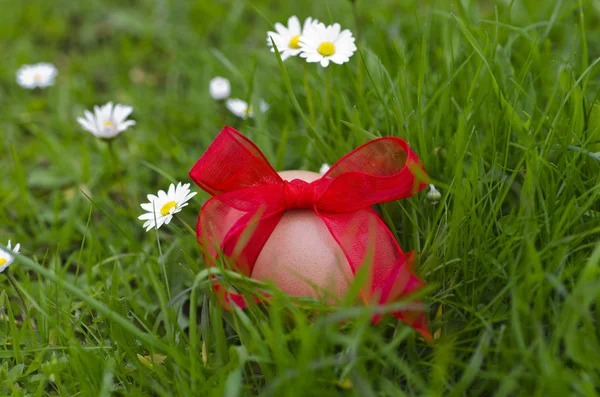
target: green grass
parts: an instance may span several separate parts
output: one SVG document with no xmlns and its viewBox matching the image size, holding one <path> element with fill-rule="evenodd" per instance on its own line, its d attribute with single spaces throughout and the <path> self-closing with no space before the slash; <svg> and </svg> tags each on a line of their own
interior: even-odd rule
<svg viewBox="0 0 600 397">
<path fill-rule="evenodd" d="M 347 65 L 322 68 L 295 58 L 285 62 L 285 73 L 265 46 L 266 30 L 291 15 L 312 16 L 357 31 L 350 1 L 158 1 L 144 0 L 112 1 L 3 1 L 0 34 L 3 59 L 0 71 L 0 241 L 20 241 L 24 255 L 9 268 L 26 299 L 28 316 L 24 319 L 17 293 L 3 273 L 0 277 L 0 396 L 141 396 L 336 395 L 391 396 L 405 395 L 592 396 L 600 393 L 600 349 L 597 306 L 600 302 L 600 156 L 599 58 L 600 54 L 600 4 L 597 0 L 432 1 L 356 0 L 360 27 L 359 50 Z M 188 181 L 187 172 L 225 123 L 238 128 L 257 143 L 277 169 L 318 169 L 375 136 L 394 135 L 408 140 L 444 197 L 436 207 L 427 201 L 426 192 L 381 207 L 403 250 L 419 252 L 418 274 L 429 283 L 423 296 L 436 340 L 430 345 L 405 325 L 389 318 L 377 325 L 370 324 L 371 308 L 342 307 L 333 311 L 296 305 L 279 294 L 269 306 L 227 313 L 216 303 L 196 241 L 177 221 L 151 234 L 141 229 L 139 202 L 175 180 Z M 111 100 L 132 105 L 137 124 L 115 142 L 119 163 L 112 161 L 106 144 L 81 130 L 75 119 L 87 108 Z M 252 121 L 242 121 L 225 112 L 208 96 L 207 82 L 217 74 L 231 79 L 234 97 L 266 100 L 272 108 Z M 61 72 L 55 86 L 42 91 L 25 91 L 15 83 L 15 72 L 23 63 L 53 62 Z M 181 216 L 192 225 L 207 194 L 199 193 Z"/>
</svg>

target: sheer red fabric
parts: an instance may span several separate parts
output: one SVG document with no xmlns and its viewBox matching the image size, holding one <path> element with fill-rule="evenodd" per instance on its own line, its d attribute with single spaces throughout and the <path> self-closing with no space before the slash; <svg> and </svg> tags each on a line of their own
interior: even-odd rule
<svg viewBox="0 0 600 397">
<path fill-rule="evenodd" d="M 195 183 L 213 196 L 202 206 L 197 225 L 197 239 L 203 250 L 208 266 L 215 266 L 219 253 L 224 253 L 236 266 L 235 270 L 249 277 L 259 253 L 286 210 L 301 208 L 314 211 L 323 221 L 331 234 L 343 251 L 354 275 L 363 266 L 369 266 L 369 279 L 361 294 L 366 304 L 388 304 L 419 290 L 424 283 L 412 272 L 412 253 L 404 253 L 383 221 L 371 207 L 375 204 L 408 197 L 426 187 L 427 177 L 419 159 L 404 140 L 394 137 L 384 137 L 370 141 L 351 152 L 335 163 L 323 177 L 311 183 L 298 180 L 284 181 L 272 167 L 256 145 L 233 128 L 225 127 L 190 171 L 190 176 Z M 406 322 L 430 340 L 426 316 L 422 310 L 394 312 L 394 316 Z M 240 295 L 229 292 L 217 285 L 216 289 L 226 307 L 233 303 L 243 309 L 250 303 Z"/>
</svg>

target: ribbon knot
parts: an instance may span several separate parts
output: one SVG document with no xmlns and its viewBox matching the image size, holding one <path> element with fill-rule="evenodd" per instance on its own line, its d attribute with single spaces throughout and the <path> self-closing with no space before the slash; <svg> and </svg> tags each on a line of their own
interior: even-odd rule
<svg viewBox="0 0 600 397">
<path fill-rule="evenodd" d="M 307 209 L 312 208 L 315 204 L 315 192 L 312 184 L 311 184 L 299 179 L 295 179 L 291 181 L 283 181 L 284 187 L 284 206 L 286 210 L 293 209 Z"/>
<path fill-rule="evenodd" d="M 367 280 L 360 290 L 366 304 L 384 305 L 400 300 L 420 289 L 424 283 L 414 274 L 411 266 L 413 254 L 402 251 L 386 224 L 371 206 L 380 203 L 409 197 L 426 187 L 427 177 L 418 158 L 405 141 L 395 137 L 384 137 L 370 141 L 349 153 L 332 166 L 325 176 L 310 183 L 297 179 L 288 182 L 283 180 L 270 164 L 256 145 L 233 128 L 225 127 L 190 171 L 190 176 L 195 183 L 213 196 L 202 206 L 197 225 L 197 235 L 207 266 L 217 266 L 219 255 L 226 255 L 235 265 L 233 269 L 247 276 L 251 276 L 256 261 L 264 246 L 286 211 L 292 209 L 303 209 L 314 212 L 323 222 L 344 253 L 353 274 L 367 266 Z M 431 339 L 427 324 L 427 319 L 422 309 L 411 309 L 391 313 L 396 317 L 409 324 L 427 339 Z M 234 304 L 242 308 L 252 302 L 241 295 L 226 290 L 216 283 L 215 291 L 225 308 Z"/>
</svg>

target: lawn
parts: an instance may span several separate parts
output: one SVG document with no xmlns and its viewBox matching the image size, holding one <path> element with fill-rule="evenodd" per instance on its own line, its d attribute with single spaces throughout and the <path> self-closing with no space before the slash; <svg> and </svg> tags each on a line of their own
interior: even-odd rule
<svg viewBox="0 0 600 397">
<path fill-rule="evenodd" d="M 319 396 L 342 395 L 375 396 L 425 395 L 470 396 L 593 396 L 600 393 L 600 332 L 598 328 L 600 296 L 600 4 L 599 0 L 405 1 L 392 0 L 220 1 L 155 0 L 31 0 L 2 2 L 0 37 L 3 59 L 0 74 L 0 245 L 21 243 L 20 255 L 0 277 L 0 396 Z M 224 126 L 231 125 L 257 144 L 276 170 L 318 170 L 371 139 L 397 136 L 409 142 L 441 196 L 436 205 L 426 189 L 408 198 L 376 206 L 403 250 L 417 252 L 415 271 L 427 284 L 415 297 L 422 301 L 433 339 L 431 343 L 409 326 L 389 315 L 374 325 L 371 316 L 394 308 L 356 305 L 348 299 L 335 306 L 308 299 L 298 301 L 271 289 L 272 299 L 263 304 L 229 311 L 220 306 L 213 287 L 216 275 L 242 291 L 252 292 L 258 285 L 217 267 L 209 270 L 192 233 L 201 207 L 211 197 L 190 180 L 189 171 Z M 314 18 L 352 30 L 358 49 L 346 64 L 323 66 L 294 56 L 282 62 L 267 46 L 267 32 L 293 15 Z M 170 224 L 146 232 L 140 219 L 147 196 L 180 181 L 198 193 Z M 135 124 L 108 143 L 83 130 L 77 121 L 86 110 L 110 101 L 132 106 Z M 209 95 L 209 81 L 217 75 L 231 80 L 231 96 L 251 102 L 256 110 L 264 99 L 270 109 L 242 120 Z M 44 89 L 25 90 L 16 83 L 16 72 L 22 65 L 48 61 L 59 69 L 55 84 Z"/>
</svg>

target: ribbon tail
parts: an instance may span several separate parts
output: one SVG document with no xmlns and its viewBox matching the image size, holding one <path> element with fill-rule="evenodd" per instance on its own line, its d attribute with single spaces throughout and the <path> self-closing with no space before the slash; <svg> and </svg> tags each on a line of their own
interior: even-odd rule
<svg viewBox="0 0 600 397">
<path fill-rule="evenodd" d="M 226 266 L 231 270 L 250 278 L 256 261 L 263 247 L 284 214 L 277 205 L 277 194 L 280 190 L 268 188 L 266 189 L 249 191 L 245 194 L 252 196 L 255 202 L 265 204 L 260 206 L 251 200 L 242 200 L 237 192 L 227 193 L 214 197 L 206 202 L 201 211 L 197 226 L 197 240 L 201 247 L 207 267 L 213 267 L 218 265 L 220 257 L 224 256 Z M 226 308 L 230 308 L 232 304 L 243 308 L 253 301 L 243 295 L 228 290 L 222 284 L 215 281 L 214 290 L 220 303 Z M 270 203 L 268 198 L 273 199 Z"/>
<path fill-rule="evenodd" d="M 420 289 L 424 283 L 412 272 L 410 264 L 412 255 L 407 255 L 401 250 L 393 236 L 385 224 L 373 209 L 366 208 L 350 213 L 334 213 L 322 211 L 317 212 L 344 253 L 354 274 L 361 270 L 363 266 L 369 266 L 368 284 L 363 289 L 363 295 L 367 303 L 387 304 L 404 298 Z M 427 320 L 424 310 L 411 310 L 397 312 L 392 314 L 415 329 L 429 341 L 431 336 L 428 330 Z M 379 321 L 379 316 L 374 316 L 374 322 Z"/>
<path fill-rule="evenodd" d="M 432 335 L 429 329 L 428 321 L 424 313 L 425 312 L 393 312 L 392 315 L 406 323 L 422 335 L 425 340 L 430 343 L 433 341 Z M 412 316 L 414 313 L 414 317 Z"/>
<path fill-rule="evenodd" d="M 422 288 L 425 283 L 415 275 L 412 271 L 415 256 L 412 252 L 407 254 L 396 263 L 395 267 L 382 291 L 380 304 L 389 304 L 401 300 L 405 297 L 408 297 Z M 393 312 L 392 315 L 410 325 L 422 335 L 428 342 L 433 341 L 429 330 L 428 323 L 424 310 L 409 310 Z M 410 303 L 419 306 L 423 305 L 421 300 L 416 300 Z"/>
<path fill-rule="evenodd" d="M 254 213 L 249 213 L 241 217 L 232 227 L 223 239 L 221 246 L 222 252 L 235 263 L 238 272 L 250 277 L 256 261 L 262 249 L 283 215 L 282 212 L 266 215 L 258 211 Z"/>
<path fill-rule="evenodd" d="M 234 226 L 227 235 L 223 243 L 222 248 L 223 253 L 235 263 L 240 273 L 250 277 L 255 263 L 266 242 L 282 217 L 283 213 L 277 213 L 262 219 L 258 219 L 256 213 L 252 216 L 248 215 L 240 220 L 241 226 L 238 227 Z M 249 299 L 244 295 L 226 290 L 217 283 L 218 289 L 222 290 L 222 303 L 225 308 L 230 309 L 232 303 L 241 308 L 245 308 L 251 304 L 262 301 L 256 297 Z"/>
<path fill-rule="evenodd" d="M 251 303 L 246 300 L 243 295 L 239 294 L 229 291 L 216 281 L 213 288 L 217 300 L 221 306 L 227 310 L 232 310 L 233 306 L 240 307 L 238 308 L 244 309 Z"/>
</svg>

